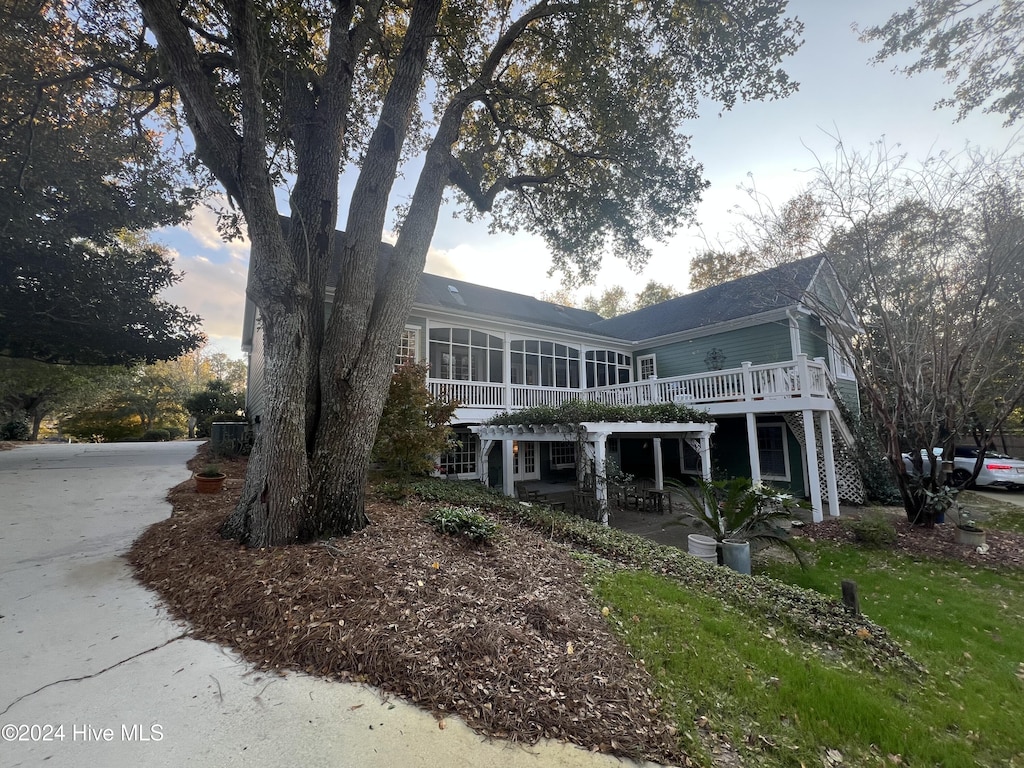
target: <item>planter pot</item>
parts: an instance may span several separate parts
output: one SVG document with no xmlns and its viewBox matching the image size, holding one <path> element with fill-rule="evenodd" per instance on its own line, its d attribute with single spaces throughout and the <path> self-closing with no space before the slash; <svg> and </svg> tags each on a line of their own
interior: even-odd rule
<svg viewBox="0 0 1024 768">
<path fill-rule="evenodd" d="M 708 536 L 697 534 L 688 534 L 688 550 L 689 554 L 693 555 L 706 562 L 714 565 L 718 565 L 717 542 L 714 538 Z"/>
<path fill-rule="evenodd" d="M 731 539 L 725 539 L 722 543 L 723 564 L 727 567 L 739 573 L 751 575 L 751 565 L 750 546 L 748 541 L 744 541 Z"/>
<path fill-rule="evenodd" d="M 195 475 L 196 489 L 197 493 L 206 494 L 215 494 L 221 491 L 226 475 L 220 474 L 215 476 L 211 476 Z"/>
<path fill-rule="evenodd" d="M 955 530 L 955 536 L 957 543 L 966 546 L 975 547 L 980 547 L 985 545 L 985 530 L 972 526 L 970 527 L 957 527 Z"/>
</svg>

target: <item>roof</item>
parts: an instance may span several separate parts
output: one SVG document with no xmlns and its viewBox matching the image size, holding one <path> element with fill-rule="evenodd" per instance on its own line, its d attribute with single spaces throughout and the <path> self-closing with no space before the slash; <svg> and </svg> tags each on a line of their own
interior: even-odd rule
<svg viewBox="0 0 1024 768">
<path fill-rule="evenodd" d="M 415 300 L 415 306 L 517 321 L 563 330 L 577 331 L 635 342 L 707 327 L 797 305 L 810 286 L 826 256 L 819 254 L 612 318 L 605 319 L 593 312 L 540 300 L 534 297 L 428 273 L 422 275 Z M 334 286 L 338 278 L 344 234 L 339 231 L 327 280 L 328 286 Z M 383 267 L 394 247 L 382 242 L 377 273 L 380 279 L 386 271 Z"/>
<path fill-rule="evenodd" d="M 666 301 L 649 307 L 601 321 L 590 327 L 592 332 L 636 341 L 689 331 L 797 305 L 810 286 L 826 256 L 819 254 Z"/>
</svg>

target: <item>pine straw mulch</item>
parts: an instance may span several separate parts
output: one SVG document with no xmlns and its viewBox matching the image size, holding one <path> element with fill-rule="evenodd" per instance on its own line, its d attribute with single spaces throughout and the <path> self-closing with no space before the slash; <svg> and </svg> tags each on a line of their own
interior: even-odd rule
<svg viewBox="0 0 1024 768">
<path fill-rule="evenodd" d="M 1015 569 L 1024 569 L 1024 534 L 1004 531 L 986 530 L 987 551 L 980 552 L 975 548 L 957 543 L 955 539 L 955 525 L 947 522 L 930 529 L 912 525 L 904 516 L 892 515 L 898 538 L 894 547 L 897 551 L 913 556 L 925 556 L 939 559 L 958 560 L 971 565 Z M 846 544 L 855 544 L 855 536 L 849 525 L 842 520 L 827 520 L 804 528 L 802 534 L 813 540 L 823 540 Z"/>
<path fill-rule="evenodd" d="M 333 679 L 366 682 L 413 701 L 441 717 L 457 715 L 480 733 L 531 744 L 543 738 L 563 739 L 589 749 L 669 764 L 688 764 L 672 721 L 662 714 L 649 675 L 614 636 L 585 586 L 583 568 L 566 549 L 528 528 L 504 521 L 501 537 L 494 547 L 478 547 L 458 538 L 440 535 L 421 519 L 430 506 L 413 500 L 404 506 L 369 499 L 367 511 L 373 526 L 353 536 L 306 546 L 248 550 L 218 536 L 217 529 L 240 494 L 244 462 L 220 462 L 228 477 L 223 494 L 208 496 L 195 494 L 191 480 L 177 486 L 168 494 L 175 510 L 170 518 L 147 529 L 128 555 L 141 582 L 161 593 L 173 617 L 190 622 L 193 636 L 234 648 L 256 667 L 273 670 L 296 669 Z M 207 463 L 201 454 L 188 464 L 195 469 Z"/>
</svg>

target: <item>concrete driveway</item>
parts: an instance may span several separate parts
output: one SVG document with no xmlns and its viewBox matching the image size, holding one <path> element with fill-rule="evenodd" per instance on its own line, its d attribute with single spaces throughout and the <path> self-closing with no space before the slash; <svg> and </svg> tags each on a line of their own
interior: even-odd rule
<svg viewBox="0 0 1024 768">
<path fill-rule="evenodd" d="M 294 675 L 276 677 L 257 672 L 223 648 L 188 638 L 186 628 L 167 619 L 153 595 L 135 582 L 122 555 L 146 526 L 171 514 L 165 491 L 190 476 L 184 465 L 198 444 L 178 442 L 160 444 L 30 445 L 0 454 L 0 766 L 227 766 L 231 765 L 437 768 L 441 766 L 621 766 L 620 761 L 562 744 L 546 743 L 527 748 L 486 741 L 453 719 L 442 730 L 432 716 L 401 701 L 382 699 L 375 689 Z"/>
</svg>

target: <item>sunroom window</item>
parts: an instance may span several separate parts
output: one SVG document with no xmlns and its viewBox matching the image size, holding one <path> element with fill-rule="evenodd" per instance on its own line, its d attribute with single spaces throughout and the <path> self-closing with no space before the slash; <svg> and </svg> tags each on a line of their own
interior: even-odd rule
<svg viewBox="0 0 1024 768">
<path fill-rule="evenodd" d="M 483 331 L 464 328 L 438 327 L 429 330 L 429 349 L 430 377 L 436 379 L 489 382 L 501 382 L 503 378 L 503 338 Z"/>
<path fill-rule="evenodd" d="M 580 350 L 574 347 L 549 341 L 533 340 L 513 340 L 510 345 L 512 383 L 561 388 L 580 388 Z"/>
</svg>

